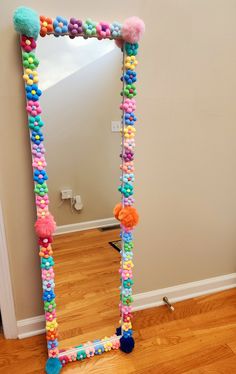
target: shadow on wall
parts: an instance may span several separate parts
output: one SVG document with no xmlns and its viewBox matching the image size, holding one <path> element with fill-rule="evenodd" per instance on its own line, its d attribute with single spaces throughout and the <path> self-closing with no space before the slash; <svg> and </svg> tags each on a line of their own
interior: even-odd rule
<svg viewBox="0 0 236 374">
<path fill-rule="evenodd" d="M 111 120 L 120 120 L 120 109 L 119 111 L 121 84 L 120 80 L 122 61 L 122 54 L 119 49 L 111 47 L 109 52 L 94 61 L 94 55 L 89 57 L 87 66 L 83 61 L 74 72 L 75 64 L 71 64 L 72 73 L 66 69 L 60 73 L 60 81 L 50 87 L 44 91 L 41 102 L 46 126 L 44 130 L 47 155 L 47 169 L 49 177 L 48 185 L 49 189 L 50 209 L 59 226 L 67 224 L 111 217 L 113 208 L 119 198 L 117 190 L 119 183 L 119 171 L 120 133 L 111 133 Z M 71 188 L 75 194 L 81 195 L 85 208 L 79 213 L 71 211 L 70 201 L 65 201 L 61 206 L 60 191 L 64 188 Z M 57 54 L 53 53 L 50 58 L 50 64 L 65 66 L 62 49 L 57 47 Z M 41 75 L 42 76 L 47 67 L 41 60 Z M 55 49 L 55 40 L 51 38 L 51 44 Z M 76 48 L 76 58 L 81 49 Z M 41 59 L 41 49 L 39 45 L 39 57 Z M 103 41 L 96 41 L 101 47 Z M 73 61 L 73 53 L 70 57 Z"/>
</svg>

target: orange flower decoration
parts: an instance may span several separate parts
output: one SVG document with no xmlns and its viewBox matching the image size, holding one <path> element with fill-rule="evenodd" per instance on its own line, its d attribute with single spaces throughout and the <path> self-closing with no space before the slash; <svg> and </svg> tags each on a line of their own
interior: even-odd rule
<svg viewBox="0 0 236 374">
<path fill-rule="evenodd" d="M 39 257 L 40 255 L 40 257 L 49 258 L 51 255 L 52 257 L 53 252 L 51 247 L 50 244 L 47 248 L 43 247 L 40 247 Z"/>
<path fill-rule="evenodd" d="M 47 335 L 46 336 L 47 340 L 54 340 L 58 338 L 58 333 L 56 329 L 52 330 L 54 331 L 47 331 Z"/>
<path fill-rule="evenodd" d="M 40 35 L 43 37 L 45 37 L 48 32 L 53 32 L 53 28 L 52 19 L 48 17 L 42 16 L 40 16 L 40 27 L 41 27 L 40 31 Z"/>
</svg>

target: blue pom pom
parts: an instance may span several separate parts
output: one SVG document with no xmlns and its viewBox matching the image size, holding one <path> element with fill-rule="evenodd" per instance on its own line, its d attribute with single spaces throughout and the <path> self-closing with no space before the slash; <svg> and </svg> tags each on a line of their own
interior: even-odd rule
<svg viewBox="0 0 236 374">
<path fill-rule="evenodd" d="M 124 338 L 122 335 L 122 338 L 120 340 L 120 347 L 121 351 L 125 352 L 126 353 L 131 353 L 134 348 L 135 344 L 133 337 Z"/>
<path fill-rule="evenodd" d="M 121 328 L 122 327 L 118 327 L 116 330 L 116 334 L 117 336 L 121 336 L 122 335 Z"/>
<path fill-rule="evenodd" d="M 13 19 L 15 30 L 21 34 L 25 35 L 29 37 L 34 37 L 32 38 L 37 39 L 39 34 L 40 28 L 40 22 L 38 14 L 33 10 L 29 8 L 25 7 L 20 7 L 15 10 L 13 17 Z"/>
<path fill-rule="evenodd" d="M 62 365 L 59 359 L 57 358 L 49 358 L 47 361 L 46 365 L 46 369 L 45 370 L 47 374 L 59 374 L 61 372 L 62 366 Z"/>
</svg>

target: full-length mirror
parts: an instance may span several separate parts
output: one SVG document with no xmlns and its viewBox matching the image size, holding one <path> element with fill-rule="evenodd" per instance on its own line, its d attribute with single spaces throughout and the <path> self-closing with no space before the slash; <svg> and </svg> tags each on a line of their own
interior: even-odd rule
<svg viewBox="0 0 236 374">
<path fill-rule="evenodd" d="M 113 209 L 119 198 L 119 155 L 121 143 L 120 136 L 120 112 L 119 108 L 122 85 L 120 80 L 123 54 L 112 40 L 99 41 L 94 38 L 86 40 L 82 38 L 56 38 L 52 36 L 38 41 L 38 49 L 40 84 L 43 93 L 41 102 L 44 112 L 44 120 L 47 125 L 44 132 L 46 153 L 50 210 L 57 222 L 57 230 L 54 239 L 54 249 L 57 314 L 59 328 L 59 349 L 67 349 L 96 339 L 114 335 L 119 323 L 119 272 L 121 241 L 120 243 L 119 227 L 113 216 Z"/>
</svg>

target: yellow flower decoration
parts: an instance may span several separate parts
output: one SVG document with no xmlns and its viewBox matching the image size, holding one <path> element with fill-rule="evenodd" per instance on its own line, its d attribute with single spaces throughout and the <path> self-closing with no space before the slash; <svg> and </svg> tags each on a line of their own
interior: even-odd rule
<svg viewBox="0 0 236 374">
<path fill-rule="evenodd" d="M 127 56 L 125 62 L 125 66 L 127 69 L 134 70 L 136 66 L 138 63 L 138 62 L 135 56 Z"/>
<path fill-rule="evenodd" d="M 54 320 L 50 322 L 51 321 L 47 321 L 46 324 L 46 329 L 47 331 L 51 331 L 55 330 L 58 326 L 57 320 L 55 318 Z"/>
<path fill-rule="evenodd" d="M 126 126 L 124 129 L 123 134 L 124 132 L 124 136 L 127 140 L 128 139 L 134 138 L 136 130 L 133 126 L 129 125 L 130 126 Z M 122 133 L 122 128 L 121 131 Z"/>
<path fill-rule="evenodd" d="M 125 270 L 129 270 L 133 268 L 134 266 L 132 261 L 130 260 L 128 261 L 127 261 L 123 263 L 123 269 Z"/>
<path fill-rule="evenodd" d="M 37 71 L 29 69 L 26 69 L 25 72 L 24 76 L 23 74 L 23 79 L 24 79 L 27 85 L 32 85 L 38 83 L 39 80 Z"/>
<path fill-rule="evenodd" d="M 132 325 L 131 322 L 126 323 L 128 322 L 124 323 L 123 322 L 122 328 L 124 331 L 128 331 L 128 330 L 132 329 Z"/>
<path fill-rule="evenodd" d="M 112 348 L 112 342 L 108 341 L 105 340 L 109 338 L 105 337 L 106 338 L 102 339 L 102 342 L 105 342 L 103 344 L 105 352 L 107 352 L 111 350 Z"/>
</svg>

